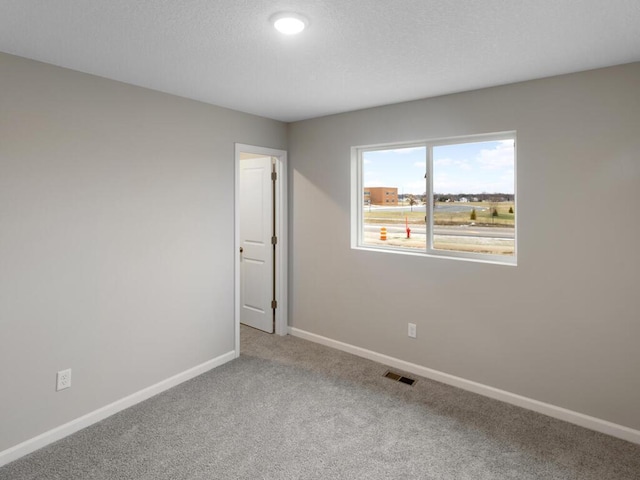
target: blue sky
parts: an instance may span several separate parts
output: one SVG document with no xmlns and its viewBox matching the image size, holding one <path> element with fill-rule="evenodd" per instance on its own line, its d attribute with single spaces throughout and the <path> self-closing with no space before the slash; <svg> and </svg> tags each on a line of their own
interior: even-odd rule
<svg viewBox="0 0 640 480">
<path fill-rule="evenodd" d="M 501 140 L 438 146 L 433 147 L 434 177 L 434 193 L 514 193 L 514 158 L 513 140 Z M 421 194 L 425 193 L 426 147 L 412 147 L 364 152 L 363 163 L 364 187 L 380 186 L 397 187 L 399 194 Z"/>
</svg>

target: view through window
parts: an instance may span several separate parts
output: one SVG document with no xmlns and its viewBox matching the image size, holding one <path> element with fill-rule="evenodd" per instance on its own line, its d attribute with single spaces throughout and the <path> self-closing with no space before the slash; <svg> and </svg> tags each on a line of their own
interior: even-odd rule
<svg viewBox="0 0 640 480">
<path fill-rule="evenodd" d="M 360 245 L 466 257 L 492 258 L 513 263 L 516 249 L 515 233 L 516 217 L 515 137 L 513 133 L 442 141 L 423 142 L 419 144 L 357 149 L 360 175 Z"/>
</svg>

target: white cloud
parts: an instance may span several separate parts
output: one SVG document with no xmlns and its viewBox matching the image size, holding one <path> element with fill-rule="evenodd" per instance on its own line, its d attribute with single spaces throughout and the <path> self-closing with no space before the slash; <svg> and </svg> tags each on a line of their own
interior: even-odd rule
<svg viewBox="0 0 640 480">
<path fill-rule="evenodd" d="M 380 179 L 374 178 L 376 179 L 367 179 L 365 183 L 365 188 L 376 187 L 386 186 Z"/>
<path fill-rule="evenodd" d="M 466 193 L 471 191 L 469 189 L 470 185 L 466 182 L 461 181 L 457 180 L 453 180 L 448 178 L 434 178 L 434 193 L 438 193 L 442 194 L 451 193 L 464 192 Z"/>
<path fill-rule="evenodd" d="M 421 168 L 426 169 L 426 161 L 422 162 L 416 162 L 413 164 L 417 167 Z"/>
<path fill-rule="evenodd" d="M 449 158 L 441 158 L 436 160 L 432 163 L 436 166 L 448 166 L 452 164 L 453 164 L 453 160 Z"/>
<path fill-rule="evenodd" d="M 485 169 L 490 169 L 513 168 L 514 162 L 514 157 L 513 140 L 504 140 L 499 142 L 495 149 L 483 149 L 475 160 Z"/>
<path fill-rule="evenodd" d="M 442 194 L 453 193 L 479 194 L 482 193 L 513 193 L 513 177 L 506 175 L 504 177 L 493 177 L 493 181 L 482 180 L 471 177 L 464 177 L 443 172 L 434 176 L 434 192 Z"/>
<path fill-rule="evenodd" d="M 443 167 L 454 166 L 460 169 L 465 170 L 469 170 L 473 169 L 472 165 L 470 164 L 468 160 L 454 160 L 450 158 L 439 158 L 433 162 L 435 167 Z"/>
<path fill-rule="evenodd" d="M 499 177 L 501 181 L 508 182 L 513 185 L 515 175 L 515 171 L 512 169 L 510 169 L 506 171 L 505 170 L 504 174 Z"/>
<path fill-rule="evenodd" d="M 403 192 L 398 193 L 403 193 L 408 194 L 406 193 L 418 194 L 422 195 L 426 190 L 426 181 L 422 180 L 423 181 L 417 181 L 405 183 L 402 188 Z"/>
</svg>

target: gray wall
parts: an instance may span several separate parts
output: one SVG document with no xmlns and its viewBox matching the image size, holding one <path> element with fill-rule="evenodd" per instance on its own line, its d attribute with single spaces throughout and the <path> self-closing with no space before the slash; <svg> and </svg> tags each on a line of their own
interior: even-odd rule
<svg viewBox="0 0 640 480">
<path fill-rule="evenodd" d="M 234 141 L 286 149 L 286 126 L 282 123 L 235 112 L 11 56 L 0 53 L 0 406 L 0 451 L 234 349 L 233 290 L 233 239 Z M 71 389 L 55 393 L 55 372 L 64 368 L 73 368 Z"/>
<path fill-rule="evenodd" d="M 640 187 L 640 95 L 640 64 L 635 64 L 299 122 L 289 126 L 291 235 L 290 272 L 290 323 L 295 327 L 549 403 L 639 429 L 640 313 L 637 192 Z M 283 124 L 11 56 L 0 53 L 0 386 L 0 451 L 233 349 L 233 142 L 287 149 L 287 129 Z M 518 131 L 518 177 L 519 265 L 514 267 L 359 251 L 350 249 L 350 146 L 500 131 Z M 55 371 L 73 368 L 73 388 L 55 393 Z M 418 323 L 418 340 L 406 338 L 406 322 Z M 380 277 L 392 279 L 383 288 Z"/>
<path fill-rule="evenodd" d="M 291 194 L 290 324 L 296 328 L 640 430 L 640 347 L 640 257 L 638 243 L 640 236 L 640 94 L 640 63 L 298 122 L 290 126 Z M 517 129 L 518 149 L 518 267 L 512 267 L 435 258 L 421 258 L 350 249 L 350 146 L 437 138 Z M 418 324 L 418 339 L 407 338 L 408 321 Z"/>
</svg>

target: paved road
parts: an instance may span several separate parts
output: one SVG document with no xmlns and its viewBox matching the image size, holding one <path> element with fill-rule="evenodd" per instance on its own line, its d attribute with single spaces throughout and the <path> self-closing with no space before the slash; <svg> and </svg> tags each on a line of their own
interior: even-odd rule
<svg viewBox="0 0 640 480">
<path fill-rule="evenodd" d="M 491 227 L 465 226 L 436 226 L 434 229 L 434 234 L 439 235 L 445 235 L 471 237 L 501 238 L 506 239 L 513 239 L 515 236 L 515 231 L 513 228 Z M 381 226 L 387 226 L 387 233 L 406 233 L 406 229 L 404 225 L 397 225 L 365 224 L 363 229 L 367 232 L 379 232 Z M 426 234 L 426 227 L 410 226 L 412 234 Z"/>
</svg>

